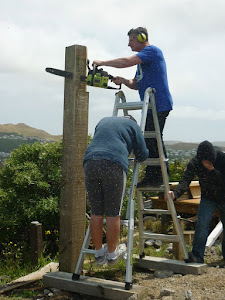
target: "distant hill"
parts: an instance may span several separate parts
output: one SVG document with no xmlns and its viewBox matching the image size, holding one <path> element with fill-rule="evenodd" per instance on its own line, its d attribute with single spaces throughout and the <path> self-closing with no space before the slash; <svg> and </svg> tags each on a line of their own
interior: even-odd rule
<svg viewBox="0 0 225 300">
<path fill-rule="evenodd" d="M 63 137 L 59 135 L 58 136 L 52 135 L 48 133 L 43 130 L 40 130 L 29 126 L 23 123 L 19 123 L 15 125 L 13 124 L 0 124 L 0 133 L 5 133 L 9 134 L 9 133 L 21 135 L 28 137 L 35 137 L 48 140 L 56 141 L 61 139 Z"/>
<path fill-rule="evenodd" d="M 199 144 L 195 143 L 186 143 L 182 142 L 172 143 L 167 144 L 167 142 L 165 142 L 166 148 L 172 149 L 175 150 L 186 150 L 197 149 L 197 148 Z"/>
<path fill-rule="evenodd" d="M 199 148 L 198 147 L 199 143 L 192 143 L 178 142 L 168 141 L 170 142 L 165 141 L 165 145 L 167 149 L 180 150 L 186 151 Z M 218 147 L 223 151 L 225 151 L 225 142 L 212 142 L 213 145 Z"/>
</svg>

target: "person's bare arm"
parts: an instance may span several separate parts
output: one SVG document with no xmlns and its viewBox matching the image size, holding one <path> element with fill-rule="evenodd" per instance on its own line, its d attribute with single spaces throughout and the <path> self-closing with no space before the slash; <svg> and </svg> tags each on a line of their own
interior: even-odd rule
<svg viewBox="0 0 225 300">
<path fill-rule="evenodd" d="M 92 65 L 103 66 L 107 66 L 117 68 L 125 68 L 130 67 L 135 65 L 140 64 L 142 63 L 141 59 L 136 55 L 134 55 L 130 57 L 118 58 L 116 59 L 103 61 L 99 60 L 94 60 Z"/>
<path fill-rule="evenodd" d="M 118 77 L 114 77 L 112 80 L 116 85 L 120 85 L 123 84 L 127 86 L 129 88 L 136 90 L 138 90 L 138 86 L 136 78 L 132 79 L 126 79 L 122 77 L 116 76 Z"/>
</svg>

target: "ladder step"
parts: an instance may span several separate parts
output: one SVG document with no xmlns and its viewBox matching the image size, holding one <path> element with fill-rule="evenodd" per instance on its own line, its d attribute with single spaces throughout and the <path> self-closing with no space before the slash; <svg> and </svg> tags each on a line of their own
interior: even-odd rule
<svg viewBox="0 0 225 300">
<path fill-rule="evenodd" d="M 156 132 L 154 131 L 145 131 L 144 134 L 144 138 L 155 138 L 156 136 Z"/>
<path fill-rule="evenodd" d="M 143 239 L 149 239 L 165 241 L 170 242 L 179 242 L 179 239 L 177 235 L 173 235 L 159 234 L 149 232 L 145 231 L 144 231 L 142 236 L 140 237 Z"/>
<path fill-rule="evenodd" d="M 128 227 L 129 221 L 130 220 L 120 220 L 120 225 L 124 225 Z"/>
<path fill-rule="evenodd" d="M 123 225 L 128 226 L 128 224 L 129 220 L 125 219 L 126 220 L 120 220 L 120 225 Z M 103 224 L 106 224 L 106 219 L 104 219 L 103 222 Z"/>
<path fill-rule="evenodd" d="M 140 102 L 130 102 L 118 103 L 116 106 L 117 109 L 125 109 L 134 110 L 141 109 L 143 108 L 143 104 L 144 102 L 142 101 L 138 101 Z"/>
<path fill-rule="evenodd" d="M 144 161 L 139 163 L 142 165 L 147 165 L 156 166 L 160 166 L 160 159 L 158 158 L 149 158 Z"/>
<path fill-rule="evenodd" d="M 84 248 L 83 251 L 83 253 L 90 254 L 95 254 L 95 250 L 91 249 Z"/>
<path fill-rule="evenodd" d="M 148 185 L 150 186 L 138 187 L 137 186 L 137 190 L 142 191 L 150 191 L 163 192 L 165 191 L 165 187 L 164 185 L 154 186 Z"/>
<path fill-rule="evenodd" d="M 153 214 L 162 215 L 164 214 L 169 215 L 167 214 L 171 215 L 171 212 L 169 210 L 159 209 L 144 209 L 140 212 L 142 212 L 142 214 Z"/>
</svg>

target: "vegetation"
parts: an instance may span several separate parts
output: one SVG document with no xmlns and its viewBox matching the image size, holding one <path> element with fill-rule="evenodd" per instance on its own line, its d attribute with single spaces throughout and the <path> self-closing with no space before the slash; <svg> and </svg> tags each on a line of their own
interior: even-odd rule
<svg viewBox="0 0 225 300">
<path fill-rule="evenodd" d="M 46 144 L 36 143 L 32 145 L 24 145 L 12 152 L 10 158 L 6 160 L 4 166 L 0 172 L 0 251 L 1 255 L 0 260 L 5 260 L 7 252 L 15 252 L 15 255 L 19 255 L 21 261 L 26 260 L 26 256 L 28 251 L 29 241 L 29 227 L 31 222 L 37 220 L 42 223 L 45 234 L 44 238 L 47 246 L 46 254 L 52 253 L 54 256 L 57 252 L 57 248 L 59 221 L 59 203 L 61 175 L 61 158 L 62 142 Z M 16 245 L 17 251 L 12 251 L 7 248 L 12 245 Z M 49 240 L 55 243 L 48 243 Z"/>
</svg>

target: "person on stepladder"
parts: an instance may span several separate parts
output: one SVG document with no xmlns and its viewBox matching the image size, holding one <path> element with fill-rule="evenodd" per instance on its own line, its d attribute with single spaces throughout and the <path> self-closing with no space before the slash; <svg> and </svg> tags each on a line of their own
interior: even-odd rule
<svg viewBox="0 0 225 300">
<path fill-rule="evenodd" d="M 120 214 L 126 183 L 126 175 L 129 165 L 128 158 L 132 150 L 137 161 L 144 161 L 148 156 L 148 151 L 141 129 L 132 116 L 126 116 L 124 117 L 108 117 L 104 118 L 97 124 L 93 138 L 86 150 L 83 165 L 84 163 L 85 184 L 87 193 L 87 197 L 91 206 L 90 232 L 95 249 L 95 260 L 98 265 L 103 265 L 107 262 L 109 265 L 117 263 L 120 257 L 124 255 L 127 249 L 122 245 L 117 247 L 120 230 Z M 106 217 L 106 233 L 107 247 L 103 247 L 102 241 L 103 237 L 103 222 L 104 214 Z"/>
<path fill-rule="evenodd" d="M 114 77 L 113 82 L 118 85 L 123 84 L 132 89 L 138 90 L 142 102 L 143 100 L 145 91 L 148 87 L 155 88 L 156 90 L 155 98 L 159 124 L 161 133 L 162 134 L 166 120 L 173 107 L 173 103 L 168 84 L 166 63 L 162 51 L 157 47 L 149 44 L 147 28 L 139 27 L 135 29 L 132 29 L 128 32 L 129 40 L 128 46 L 130 46 L 131 50 L 138 53 L 133 56 L 104 61 L 100 60 L 94 60 L 92 65 L 102 66 L 106 66 L 118 68 L 125 68 L 137 65 L 137 70 L 134 79 L 126 79 L 122 77 Z M 150 185 L 159 185 L 163 183 L 161 171 L 161 166 L 147 166 L 144 179 L 138 183 L 139 187 Z M 155 138 L 148 138 L 146 141 L 147 148 L 149 149 L 149 158 L 159 158 L 158 151 L 157 142 Z M 151 109 L 148 113 L 145 130 L 148 131 L 155 131 Z M 165 156 L 167 158 L 165 146 L 163 142 L 163 148 Z"/>
<path fill-rule="evenodd" d="M 174 191 L 168 191 L 173 200 L 178 198 L 188 189 L 189 185 L 196 175 L 197 175 L 201 189 L 201 199 L 198 211 L 198 218 L 195 230 L 192 252 L 189 253 L 189 258 L 186 262 L 193 262 L 204 263 L 204 255 L 209 229 L 210 222 L 216 209 L 218 209 L 223 227 L 223 232 L 225 227 L 225 153 L 216 148 L 208 141 L 203 141 L 198 147 L 196 156 L 192 158 L 189 162 L 182 178 L 178 185 Z M 225 234 L 223 234 L 222 246 L 223 264 L 225 263 Z M 168 198 L 165 192 L 165 199 L 167 202 Z"/>
</svg>

